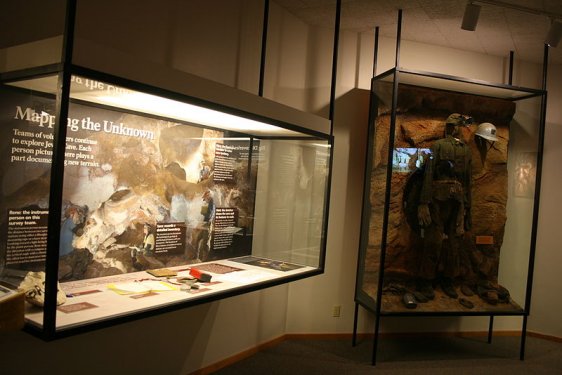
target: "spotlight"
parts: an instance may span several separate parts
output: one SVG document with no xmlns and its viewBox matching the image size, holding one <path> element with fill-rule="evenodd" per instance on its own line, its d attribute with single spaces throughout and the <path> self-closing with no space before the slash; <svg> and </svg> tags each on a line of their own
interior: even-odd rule
<svg viewBox="0 0 562 375">
<path fill-rule="evenodd" d="M 549 31 L 545 39 L 545 43 L 551 47 L 557 47 L 559 42 L 562 38 L 562 23 L 559 22 L 555 20 L 553 20 Z"/>
<path fill-rule="evenodd" d="M 462 22 L 461 29 L 469 31 L 474 31 L 478 22 L 479 15 L 481 6 L 471 3 L 473 2 L 468 2 L 466 6 L 465 11 Z"/>
</svg>

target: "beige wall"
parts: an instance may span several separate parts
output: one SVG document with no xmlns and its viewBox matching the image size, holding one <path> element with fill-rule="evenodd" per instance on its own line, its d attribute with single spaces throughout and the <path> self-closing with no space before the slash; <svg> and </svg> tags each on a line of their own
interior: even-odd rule
<svg viewBox="0 0 562 375">
<path fill-rule="evenodd" d="M 562 301 L 555 296 L 562 295 L 562 274 L 559 269 L 562 261 L 560 226 L 560 218 L 562 210 L 562 200 L 560 196 L 560 186 L 562 186 L 562 169 L 559 164 L 562 159 L 562 90 L 560 83 L 562 79 L 562 65 L 549 68 L 548 89 L 547 124 L 546 123 L 542 179 L 541 200 L 538 231 L 537 246 L 531 313 L 529 320 L 529 329 L 536 332 L 557 337 L 562 337 L 562 323 L 560 316 L 562 309 Z"/>
</svg>

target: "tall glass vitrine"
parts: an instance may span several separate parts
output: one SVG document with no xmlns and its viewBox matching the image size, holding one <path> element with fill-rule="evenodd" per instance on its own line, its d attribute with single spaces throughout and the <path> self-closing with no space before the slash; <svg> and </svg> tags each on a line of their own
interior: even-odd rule
<svg viewBox="0 0 562 375">
<path fill-rule="evenodd" d="M 354 340 L 357 328 L 357 308 L 361 306 L 375 314 L 375 343 L 373 357 L 375 363 L 380 318 L 386 316 L 489 316 L 488 341 L 491 341 L 494 316 L 523 316 L 522 342 L 520 355 L 523 359 L 526 320 L 529 313 L 536 238 L 546 99 L 546 91 L 404 68 L 395 67 L 372 78 L 369 124 L 360 244 L 355 297 L 356 306 Z"/>
</svg>

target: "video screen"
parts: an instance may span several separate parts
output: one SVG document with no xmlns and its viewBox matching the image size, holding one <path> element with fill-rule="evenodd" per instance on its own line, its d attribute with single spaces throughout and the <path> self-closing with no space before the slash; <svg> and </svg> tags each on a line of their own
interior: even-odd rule
<svg viewBox="0 0 562 375">
<path fill-rule="evenodd" d="M 392 168 L 394 172 L 404 173 L 408 173 L 413 171 L 418 168 L 421 168 L 431 153 L 429 148 L 396 148 L 393 152 Z"/>
</svg>

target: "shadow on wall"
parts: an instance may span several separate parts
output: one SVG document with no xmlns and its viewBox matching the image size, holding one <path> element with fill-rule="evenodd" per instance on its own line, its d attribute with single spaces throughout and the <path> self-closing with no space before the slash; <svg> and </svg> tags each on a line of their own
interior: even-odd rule
<svg viewBox="0 0 562 375">
<path fill-rule="evenodd" d="M 330 91 L 330 87 L 320 87 L 307 89 L 290 87 L 276 86 L 274 90 L 273 97 L 268 98 L 284 105 L 325 118 L 329 118 L 329 105 L 325 105 L 328 100 L 329 102 Z"/>
</svg>

